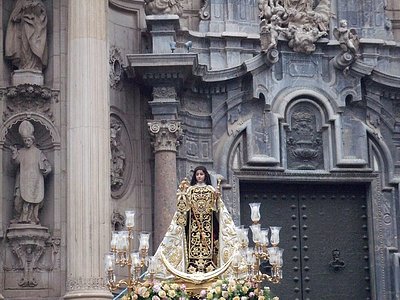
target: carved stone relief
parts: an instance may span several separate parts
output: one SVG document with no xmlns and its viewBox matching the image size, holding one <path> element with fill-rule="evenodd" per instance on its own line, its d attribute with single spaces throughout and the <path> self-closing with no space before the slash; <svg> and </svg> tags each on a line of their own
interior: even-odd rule
<svg viewBox="0 0 400 300">
<path fill-rule="evenodd" d="M 131 169 L 132 167 L 130 162 L 129 157 L 131 157 L 132 149 L 130 142 L 129 135 L 124 123 L 116 114 L 112 114 L 110 118 L 110 137 L 111 159 L 110 163 L 111 189 L 111 196 L 115 199 L 121 198 L 125 193 L 127 189 L 131 174 Z"/>
<path fill-rule="evenodd" d="M 110 69 L 109 73 L 110 87 L 117 90 L 121 90 L 123 86 L 122 84 L 123 70 L 123 65 L 124 67 L 122 54 L 120 48 L 113 46 L 110 48 L 109 61 Z"/>
<path fill-rule="evenodd" d="M 146 15 L 161 15 L 174 14 L 180 16 L 183 14 L 183 7 L 182 0 L 145 0 L 145 11 Z"/>
<path fill-rule="evenodd" d="M 83 277 L 76 278 L 68 277 L 66 285 L 67 291 L 76 291 L 83 290 L 81 291 L 94 290 L 106 290 L 106 281 L 103 277 L 97 278 L 92 277 L 88 278 L 81 278 Z"/>
<path fill-rule="evenodd" d="M 175 87 L 162 86 L 160 87 L 155 87 L 153 88 L 153 92 L 152 94 L 154 99 L 163 99 L 167 98 L 176 99 L 177 95 Z"/>
<path fill-rule="evenodd" d="M 14 224 L 9 227 L 7 231 L 7 237 L 10 243 L 12 251 L 19 261 L 18 265 L 11 268 L 14 270 L 22 270 L 23 274 L 18 283 L 19 287 L 28 287 L 33 288 L 37 286 L 38 282 L 33 274 L 35 273 L 39 267 L 38 263 L 45 250 L 45 246 L 46 241 L 49 237 L 48 229 L 44 227 L 35 225 L 26 225 Z"/>
<path fill-rule="evenodd" d="M 2 91 L 2 96 L 6 103 L 6 106 L 3 113 L 3 121 L 5 121 L 11 116 L 21 112 L 31 111 L 39 113 L 45 116 L 54 122 L 54 117 L 52 107 L 52 102 L 58 102 L 58 91 L 53 91 L 48 88 L 36 85 L 26 84 L 16 86 L 7 88 Z"/>
<path fill-rule="evenodd" d="M 125 216 L 118 211 L 114 210 L 112 215 L 112 219 L 111 221 L 113 230 L 115 231 L 119 231 L 123 229 L 125 227 L 125 223 L 126 219 Z"/>
<path fill-rule="evenodd" d="M 324 169 L 322 132 L 317 129 L 317 111 L 307 104 L 299 104 L 294 108 L 290 115 L 290 128 L 287 129 L 286 136 L 287 158 L 287 164 L 289 169 L 306 170 Z"/>
<path fill-rule="evenodd" d="M 315 43 L 321 37 L 326 36 L 329 29 L 329 21 L 331 16 L 330 7 L 330 0 L 321 0 L 315 5 L 315 1 L 307 0 L 259 0 L 259 6 L 261 23 L 260 24 L 260 34 L 262 50 L 266 52 L 277 47 L 278 38 L 280 35 L 288 40 L 288 45 L 296 52 L 300 52 L 308 54 L 314 52 L 316 48 Z"/>
</svg>

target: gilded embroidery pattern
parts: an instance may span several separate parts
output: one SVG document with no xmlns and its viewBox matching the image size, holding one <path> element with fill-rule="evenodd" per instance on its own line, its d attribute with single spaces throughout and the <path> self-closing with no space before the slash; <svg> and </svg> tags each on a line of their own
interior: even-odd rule
<svg viewBox="0 0 400 300">
<path fill-rule="evenodd" d="M 187 194 L 190 204 L 191 209 L 189 213 L 188 244 L 188 273 L 201 272 L 209 272 L 213 270 L 217 267 L 217 262 L 218 248 L 216 247 L 216 243 L 218 232 L 214 232 L 214 215 L 213 213 L 216 209 L 214 195 L 214 190 L 209 186 L 194 186 L 189 188 Z"/>
</svg>

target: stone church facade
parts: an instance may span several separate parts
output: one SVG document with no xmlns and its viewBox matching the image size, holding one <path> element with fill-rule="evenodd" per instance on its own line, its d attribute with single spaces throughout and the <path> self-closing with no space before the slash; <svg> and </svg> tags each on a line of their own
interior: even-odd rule
<svg viewBox="0 0 400 300">
<path fill-rule="evenodd" d="M 271 290 L 283 299 L 400 299 L 399 200 L 400 164 L 400 4 L 395 0 L 268 0 L 197 0 L 193 1 L 91 0 L 2 0 L 1 4 L 1 42 L 3 57 L 0 61 L 1 124 L 0 128 L 1 172 L 0 188 L 2 199 L 0 218 L 0 299 L 113 299 L 104 284 L 103 255 L 109 251 L 111 231 L 124 229 L 124 210 L 136 210 L 135 231 L 150 230 L 155 251 L 169 224 L 176 205 L 176 189 L 180 180 L 190 176 L 196 165 L 204 165 L 216 177 L 221 176 L 223 199 L 236 224 L 250 225 L 248 202 L 261 202 L 262 226 L 282 226 L 281 245 L 284 249 L 284 280 L 277 286 L 271 285 Z M 31 137 L 41 153 L 39 166 L 12 163 L 27 149 L 26 137 Z M 43 193 L 39 200 L 27 200 L 41 188 Z M 29 168 L 34 168 L 39 181 L 33 181 Z M 36 191 L 24 194 L 24 184 Z M 45 173 L 44 160 L 51 166 Z M 34 219 L 37 208 L 39 222 Z"/>
</svg>

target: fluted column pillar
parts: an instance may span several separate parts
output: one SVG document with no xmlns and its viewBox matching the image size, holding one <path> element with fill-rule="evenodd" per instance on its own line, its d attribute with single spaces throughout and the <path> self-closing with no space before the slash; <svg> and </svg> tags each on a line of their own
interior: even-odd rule
<svg viewBox="0 0 400 300">
<path fill-rule="evenodd" d="M 169 226 L 176 208 L 176 199 L 177 183 L 176 176 L 177 172 L 176 167 L 176 156 L 177 148 L 182 131 L 180 121 L 174 120 L 155 120 L 148 122 L 149 131 L 153 139 L 154 154 L 155 158 L 155 163 L 154 214 L 154 246 L 156 250 Z"/>
<path fill-rule="evenodd" d="M 110 179 L 109 156 L 109 115 L 108 82 L 107 19 L 108 0 L 70 0 L 68 14 L 68 112 L 67 129 L 68 133 L 67 180 L 67 292 L 63 299 L 111 299 L 112 295 L 104 285 L 103 256 L 109 249 L 110 229 Z"/>
</svg>

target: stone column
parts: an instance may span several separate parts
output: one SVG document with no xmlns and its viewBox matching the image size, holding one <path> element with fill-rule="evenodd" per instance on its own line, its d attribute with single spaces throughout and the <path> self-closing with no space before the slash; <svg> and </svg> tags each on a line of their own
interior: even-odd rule
<svg viewBox="0 0 400 300">
<path fill-rule="evenodd" d="M 179 121 L 175 120 L 156 120 L 148 122 L 149 131 L 153 139 L 155 162 L 154 213 L 154 249 L 157 249 L 169 226 L 176 208 L 176 199 L 177 183 L 176 176 L 177 172 L 176 167 L 176 154 L 179 138 L 182 133 L 181 125 Z"/>
<path fill-rule="evenodd" d="M 103 256 L 109 250 L 110 232 L 111 228 L 109 140 L 110 136 L 108 76 L 107 29 L 107 20 L 108 0 L 70 0 L 68 14 L 68 112 L 67 129 L 68 135 L 67 158 L 67 293 L 63 299 L 109 299 L 113 297 L 104 284 Z"/>
</svg>

